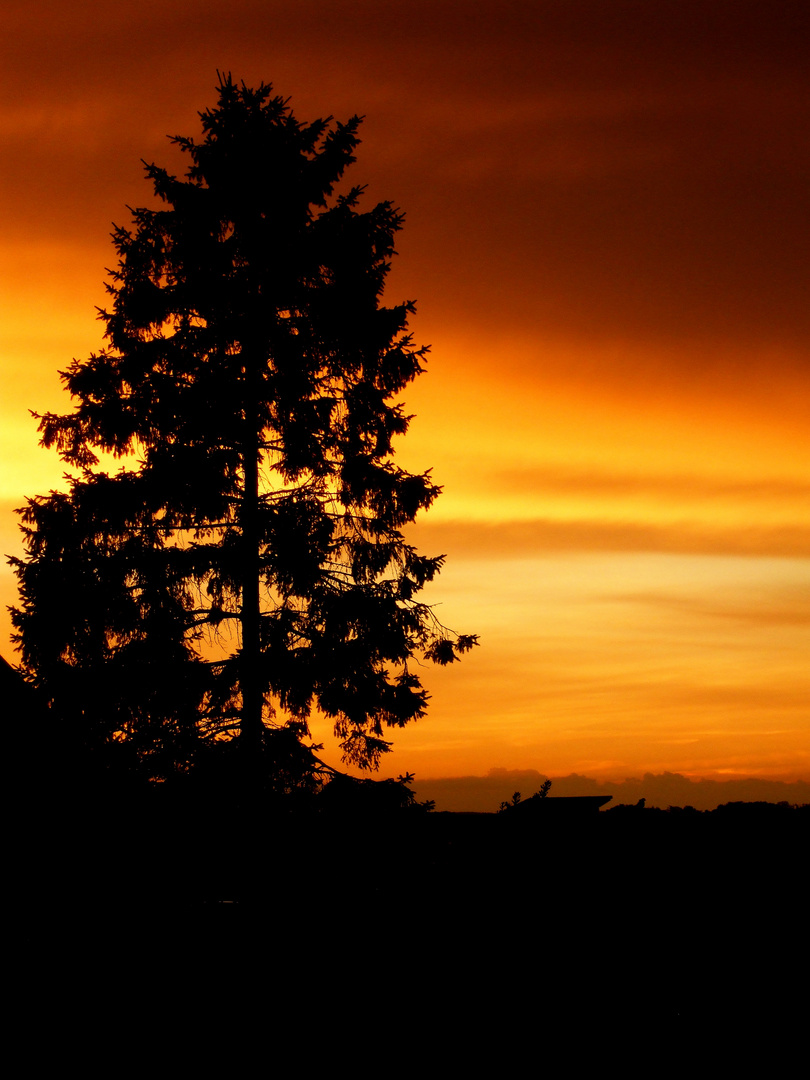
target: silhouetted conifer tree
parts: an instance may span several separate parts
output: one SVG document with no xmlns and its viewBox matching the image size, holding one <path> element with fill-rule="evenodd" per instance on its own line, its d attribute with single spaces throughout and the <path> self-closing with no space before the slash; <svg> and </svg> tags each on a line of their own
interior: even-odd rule
<svg viewBox="0 0 810 1080">
<path fill-rule="evenodd" d="M 201 744 L 236 735 L 254 761 L 275 732 L 283 732 L 287 769 L 291 733 L 302 746 L 313 709 L 332 719 L 347 763 L 374 768 L 389 745 L 383 731 L 423 716 L 427 695 L 409 662 L 417 654 L 445 665 L 474 644 L 474 636 L 453 636 L 416 597 L 444 560 L 418 554 L 400 531 L 440 493 L 428 474 L 411 475 L 394 464 L 392 440 L 409 426 L 398 395 L 421 371 L 425 350 L 415 348 L 406 329 L 412 303 L 383 307 L 381 297 L 402 216 L 389 202 L 359 211 L 360 188 L 333 194 L 357 146 L 359 121 L 300 123 L 268 84 L 252 89 L 220 77 L 218 105 L 202 114 L 203 140 L 173 139 L 191 162 L 183 179 L 151 164 L 145 170 L 162 207 L 132 210 L 134 224 L 112 233 L 119 261 L 110 278 L 104 351 L 71 365 L 62 376 L 76 403 L 73 413 L 39 417 L 43 446 L 56 448 L 74 472 L 68 491 L 30 499 L 23 513 L 28 556 L 15 562 L 23 602 L 13 615 L 23 665 L 86 745 L 118 754 L 157 777 L 188 767 Z M 123 459 L 117 474 L 100 468 L 99 451 Z"/>
</svg>

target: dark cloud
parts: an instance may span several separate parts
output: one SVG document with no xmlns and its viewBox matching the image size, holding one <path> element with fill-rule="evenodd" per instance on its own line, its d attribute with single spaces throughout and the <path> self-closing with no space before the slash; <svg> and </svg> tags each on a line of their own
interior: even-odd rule
<svg viewBox="0 0 810 1080">
<path fill-rule="evenodd" d="M 677 773 L 645 774 L 640 778 L 627 778 L 621 781 L 602 781 L 575 773 L 562 777 L 548 777 L 536 770 L 492 768 L 487 775 L 416 780 L 414 786 L 418 800 L 435 800 L 436 810 L 494 812 L 518 790 L 524 799 L 537 791 L 546 778 L 553 780 L 549 796 L 610 795 L 612 799 L 607 808 L 622 803 L 635 803 L 643 797 L 647 806 L 661 807 L 690 805 L 700 810 L 710 810 L 724 803 L 736 801 L 789 802 L 794 805 L 810 803 L 810 783 L 801 780 L 793 782 L 748 777 L 720 780 L 708 778 L 692 779 Z"/>
<path fill-rule="evenodd" d="M 234 70 L 238 77 L 273 80 L 304 117 L 325 112 L 367 114 L 361 167 L 375 194 L 392 198 L 407 209 L 414 279 L 449 320 L 522 326 L 528 331 L 681 338 L 697 332 L 739 340 L 805 342 L 809 327 L 803 280 L 808 203 L 808 73 L 801 41 L 807 26 L 807 5 L 757 2 L 567 3 L 311 3 L 236 2 L 227 8 L 206 1 L 186 4 L 37 4 L 6 16 L 6 36 L 14 35 L 3 72 L 4 114 L 3 196 L 18 211 L 7 227 L 76 235 L 137 196 L 140 157 L 166 159 L 165 133 L 193 130 L 196 110 L 212 101 L 216 67 Z"/>
<path fill-rule="evenodd" d="M 806 559 L 810 554 L 810 528 L 802 525 L 789 526 L 729 528 L 710 527 L 697 523 L 668 525 L 594 520 L 544 520 L 510 521 L 495 523 L 462 521 L 421 523 L 413 527 L 412 534 L 426 550 L 452 551 L 454 558 L 507 558 L 556 552 L 646 552 L 740 556 L 768 556 Z"/>
<path fill-rule="evenodd" d="M 723 499 L 739 502 L 790 499 L 810 499 L 810 483 L 793 479 L 749 480 L 742 477 L 713 477 L 705 475 L 683 475 L 659 472 L 639 472 L 631 473 L 584 471 L 546 466 L 528 467 L 497 470 L 488 475 L 484 470 L 478 480 L 482 487 L 490 480 L 491 488 L 498 491 L 539 492 L 568 495 L 607 496 L 638 496 L 668 499 L 686 498 L 690 500 Z"/>
</svg>

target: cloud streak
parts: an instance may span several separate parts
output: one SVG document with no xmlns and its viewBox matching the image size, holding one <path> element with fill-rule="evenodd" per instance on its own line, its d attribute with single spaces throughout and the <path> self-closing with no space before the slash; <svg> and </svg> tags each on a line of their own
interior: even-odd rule
<svg viewBox="0 0 810 1080">
<path fill-rule="evenodd" d="M 547 553 L 624 552 L 730 556 L 755 556 L 810 559 L 810 526 L 803 525 L 766 527 L 752 526 L 743 529 L 712 527 L 699 522 L 674 525 L 659 525 L 628 521 L 538 519 L 525 521 L 487 522 L 454 521 L 421 523 L 414 527 L 413 534 L 425 548 L 453 553 L 454 558 L 488 557 L 493 559 L 522 557 Z"/>
<path fill-rule="evenodd" d="M 753 480 L 742 477 L 720 477 L 696 474 L 602 472 L 555 468 L 553 467 L 522 467 L 483 473 L 479 481 L 484 489 L 507 490 L 527 494 L 538 490 L 555 494 L 568 494 L 592 496 L 637 496 L 673 499 L 705 500 L 726 499 L 741 502 L 810 499 L 810 482 L 789 478 L 776 477 L 771 480 Z"/>
</svg>

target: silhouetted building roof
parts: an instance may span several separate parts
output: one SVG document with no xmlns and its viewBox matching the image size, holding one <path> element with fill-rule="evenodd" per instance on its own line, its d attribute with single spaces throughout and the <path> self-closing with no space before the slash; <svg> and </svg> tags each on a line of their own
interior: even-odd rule
<svg viewBox="0 0 810 1080">
<path fill-rule="evenodd" d="M 596 812 L 613 797 L 609 795 L 600 795 L 596 796 L 548 796 L 544 798 L 531 797 L 509 807 L 509 811 L 521 814 L 523 818 L 535 816 L 548 816 L 569 818 L 575 816 L 589 815 Z"/>
</svg>

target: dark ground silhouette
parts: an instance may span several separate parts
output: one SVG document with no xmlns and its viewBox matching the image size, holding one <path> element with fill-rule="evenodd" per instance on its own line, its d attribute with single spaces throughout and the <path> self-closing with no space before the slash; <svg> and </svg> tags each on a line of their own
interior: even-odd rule
<svg viewBox="0 0 810 1080">
<path fill-rule="evenodd" d="M 193 970 L 204 983 L 217 971 L 263 970 L 310 995 L 333 1021 L 327 986 L 339 997 L 361 982 L 364 994 L 383 995 L 398 1027 L 414 1011 L 435 1028 L 439 1010 L 465 1010 L 478 1020 L 444 1019 L 438 1027 L 462 1040 L 478 1037 L 492 1054 L 496 1029 L 513 1040 L 582 1020 L 590 1029 L 692 1039 L 712 1031 L 732 1031 L 751 1023 L 791 1034 L 803 1013 L 804 997 L 783 981 L 806 941 L 805 881 L 809 810 L 740 804 L 708 813 L 622 808 L 566 820 L 564 815 L 522 822 L 497 814 L 476 815 L 336 807 L 324 814 L 267 815 L 259 844 L 218 807 L 172 806 L 158 794 L 150 801 L 115 798 L 44 826 L 40 838 L 29 836 L 22 872 L 15 875 L 15 896 L 23 911 L 27 947 L 36 955 L 45 939 L 58 954 L 67 946 L 76 963 L 127 969 L 150 955 L 158 966 L 183 955 L 182 968 L 171 977 L 183 983 Z M 424 1029 L 410 1035 L 429 1054 Z M 338 956 L 347 982 L 330 969 Z M 157 1001 L 168 991 L 156 985 Z"/>
<path fill-rule="evenodd" d="M 625 806 L 579 814 L 561 811 L 566 799 L 539 799 L 539 812 L 467 814 L 429 812 L 401 797 L 401 784 L 352 786 L 290 813 L 284 800 L 271 804 L 254 831 L 245 832 L 235 790 L 130 786 L 86 774 L 67 777 L 54 756 L 39 758 L 35 724 L 12 730 L 16 765 L 10 830 L 11 978 L 23 1002 L 54 994 L 87 1012 L 118 1048 L 139 1024 L 148 1042 L 160 1025 L 210 1039 L 204 1018 L 243 992 L 279 1045 L 298 1040 L 353 1055 L 346 1030 L 361 1025 L 363 1051 L 373 1057 L 406 1047 L 412 1064 L 440 1059 L 457 1067 L 515 1068 L 550 1046 L 580 1062 L 633 1051 L 650 1038 L 672 1062 L 686 1064 L 708 1044 L 728 1050 L 767 1037 L 777 1055 L 804 1031 L 807 1001 L 806 857 L 810 808 L 763 803 L 729 804 L 710 812 Z M 67 1037 L 88 1049 L 74 1025 Z"/>
</svg>

